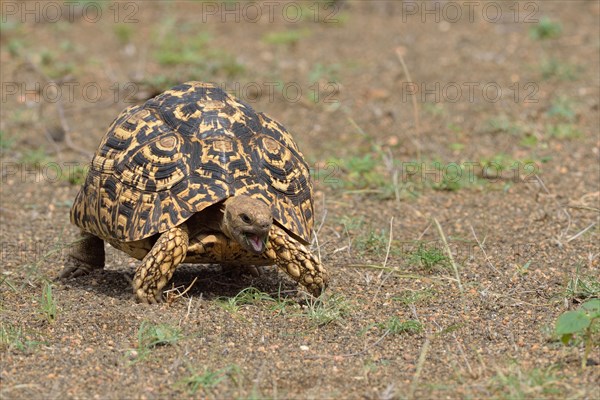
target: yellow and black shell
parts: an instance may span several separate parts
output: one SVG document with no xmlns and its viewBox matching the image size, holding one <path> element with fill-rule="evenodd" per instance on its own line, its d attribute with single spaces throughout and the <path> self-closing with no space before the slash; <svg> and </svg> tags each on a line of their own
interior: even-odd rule
<svg viewBox="0 0 600 400">
<path fill-rule="evenodd" d="M 74 202 L 71 212 L 71 221 L 83 230 L 102 238 L 127 242 L 140 240 L 165 231 L 184 222 L 194 214 L 231 196 L 246 195 L 262 200 L 271 207 L 274 219 L 290 233 L 305 243 L 309 242 L 313 223 L 312 188 L 308 166 L 292 137 L 283 126 L 212 84 L 188 82 L 172 88 L 140 105 L 128 107 L 112 123 L 93 158 L 88 175 Z"/>
</svg>

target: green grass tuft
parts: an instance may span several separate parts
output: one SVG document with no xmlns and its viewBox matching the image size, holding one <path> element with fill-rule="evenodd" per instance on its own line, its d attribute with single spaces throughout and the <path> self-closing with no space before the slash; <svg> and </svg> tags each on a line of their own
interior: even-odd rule
<svg viewBox="0 0 600 400">
<path fill-rule="evenodd" d="M 161 346 L 169 346 L 177 344 L 181 340 L 183 336 L 180 328 L 163 323 L 155 324 L 148 321 L 143 321 L 138 329 L 137 340 L 137 348 L 129 352 L 129 355 L 133 358 L 132 362 L 140 361 L 148 356 L 154 348 Z"/>
<path fill-rule="evenodd" d="M 419 243 L 418 248 L 409 256 L 409 264 L 416 265 L 430 271 L 436 268 L 442 267 L 443 268 L 448 268 L 449 260 L 442 250 L 434 246 L 423 243 Z"/>
<path fill-rule="evenodd" d="M 214 371 L 207 367 L 205 367 L 202 373 L 194 372 L 189 376 L 178 381 L 177 386 L 185 388 L 189 394 L 193 395 L 200 389 L 204 390 L 213 388 L 219 385 L 222 381 L 228 377 L 233 377 L 240 374 L 241 369 L 236 365 L 231 365 L 224 368 Z"/>
<path fill-rule="evenodd" d="M 323 326 L 332 323 L 336 323 L 340 324 L 349 313 L 350 311 L 350 307 L 346 299 L 341 295 L 334 295 L 326 299 L 322 297 L 315 299 L 310 299 L 307 304 L 306 309 L 306 316 L 317 326 Z"/>
<path fill-rule="evenodd" d="M 542 17 L 537 25 L 531 27 L 529 31 L 530 36 L 534 39 L 537 40 L 553 39 L 557 38 L 561 35 L 562 31 L 562 27 L 560 23 L 554 21 L 548 17 Z"/>
<path fill-rule="evenodd" d="M 556 79 L 564 81 L 572 81 L 577 79 L 580 71 L 580 67 L 577 67 L 567 63 L 563 62 L 558 59 L 554 58 L 550 58 L 546 59 L 543 59 L 540 65 L 540 70 L 543 79 Z"/>
<path fill-rule="evenodd" d="M 276 32 L 271 32 L 264 35 L 262 39 L 265 43 L 275 45 L 282 45 L 293 46 L 297 45 L 300 40 L 304 38 L 309 36 L 310 32 L 305 29 L 300 30 L 296 29 L 287 30 Z"/>
<path fill-rule="evenodd" d="M 410 319 L 405 321 L 401 321 L 399 317 L 393 316 L 384 322 L 377 324 L 378 327 L 388 332 L 393 335 L 397 334 L 406 333 L 414 334 L 423 332 L 424 328 L 421 322 L 414 320 Z"/>
<path fill-rule="evenodd" d="M 53 296 L 52 287 L 51 283 L 45 282 L 42 288 L 42 294 L 40 300 L 40 311 L 47 321 L 51 323 L 54 322 L 57 316 L 57 307 Z"/>
<path fill-rule="evenodd" d="M 506 370 L 498 369 L 496 374 L 490 381 L 489 388 L 499 399 L 529 399 L 540 398 L 543 396 L 551 396 L 551 398 L 559 398 L 561 393 L 559 380 L 556 374 L 556 368 L 552 366 L 547 368 L 535 368 L 527 370 L 522 369 L 515 361 Z"/>
<path fill-rule="evenodd" d="M 10 351 L 29 352 L 33 350 L 37 346 L 41 344 L 41 342 L 31 340 L 30 335 L 22 330 L 23 329 L 0 320 L 0 352 Z"/>
</svg>

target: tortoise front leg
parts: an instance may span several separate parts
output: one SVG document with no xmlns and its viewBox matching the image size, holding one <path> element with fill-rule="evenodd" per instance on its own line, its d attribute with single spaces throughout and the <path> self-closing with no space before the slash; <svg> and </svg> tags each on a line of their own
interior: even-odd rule
<svg viewBox="0 0 600 400">
<path fill-rule="evenodd" d="M 81 231 L 80 235 L 81 239 L 71 246 L 64 267 L 59 276 L 59 279 L 73 278 L 88 274 L 95 269 L 104 269 L 105 257 L 104 244 L 103 240 L 87 232 Z"/>
<path fill-rule="evenodd" d="M 172 228 L 161 235 L 150 251 L 143 259 L 140 265 L 137 267 L 133 282 L 133 287 L 135 295 L 138 301 L 145 303 L 154 303 L 162 301 L 162 289 L 170 280 L 177 266 L 182 262 L 186 255 L 189 242 L 188 230 L 185 224 L 177 227 Z"/>
<path fill-rule="evenodd" d="M 279 227 L 273 225 L 269 233 L 269 241 L 265 255 L 275 261 L 280 268 L 296 281 L 305 286 L 311 294 L 318 297 L 327 285 L 329 277 L 327 272 L 315 255 L 310 252 L 307 247 L 290 236 Z"/>
</svg>

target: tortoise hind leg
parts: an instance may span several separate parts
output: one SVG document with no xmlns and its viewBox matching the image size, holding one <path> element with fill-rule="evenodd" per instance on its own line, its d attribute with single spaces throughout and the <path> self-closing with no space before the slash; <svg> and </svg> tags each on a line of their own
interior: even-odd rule
<svg viewBox="0 0 600 400">
<path fill-rule="evenodd" d="M 304 286 L 313 295 L 318 297 L 327 285 L 329 278 L 328 273 L 319 260 L 307 247 L 287 234 L 287 233 L 277 226 L 273 226 L 269 234 L 269 238 L 268 247 L 265 255 L 275 261 L 279 267 L 284 271 L 293 279 Z"/>
<path fill-rule="evenodd" d="M 187 252 L 189 241 L 189 236 L 187 228 L 184 224 L 170 229 L 162 234 L 149 252 L 137 267 L 133 282 L 133 287 L 135 295 L 138 301 L 145 303 L 156 303 L 162 301 L 162 289 L 170 280 L 176 268 L 184 259 Z"/>
<path fill-rule="evenodd" d="M 104 244 L 103 240 L 87 232 L 81 231 L 81 239 L 70 248 L 64 268 L 59 275 L 59 279 L 73 278 L 88 274 L 93 270 L 98 269 L 104 269 L 105 257 Z"/>
</svg>

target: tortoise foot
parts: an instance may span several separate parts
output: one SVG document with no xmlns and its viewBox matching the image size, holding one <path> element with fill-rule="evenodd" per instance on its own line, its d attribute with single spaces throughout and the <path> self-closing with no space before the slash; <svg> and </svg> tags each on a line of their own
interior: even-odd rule
<svg viewBox="0 0 600 400">
<path fill-rule="evenodd" d="M 58 279 L 62 280 L 74 278 L 90 274 L 94 270 L 101 269 L 104 267 L 90 264 L 73 257 L 74 256 L 68 256 L 64 267 L 60 274 L 59 273 Z"/>
</svg>

